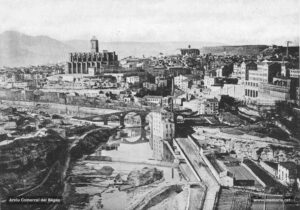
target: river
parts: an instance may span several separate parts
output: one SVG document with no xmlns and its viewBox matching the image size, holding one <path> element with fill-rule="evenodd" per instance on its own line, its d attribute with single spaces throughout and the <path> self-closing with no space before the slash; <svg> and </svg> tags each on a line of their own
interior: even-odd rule
<svg viewBox="0 0 300 210">
<path fill-rule="evenodd" d="M 178 171 L 173 169 L 171 164 L 164 163 L 159 163 L 152 159 L 152 152 L 146 135 L 146 139 L 141 137 L 141 132 L 143 128 L 134 126 L 133 128 L 128 127 L 121 130 L 118 135 L 112 136 L 109 140 L 109 142 L 117 142 L 118 146 L 117 149 L 109 150 L 101 150 L 101 146 L 92 154 L 88 157 L 78 160 L 75 162 L 71 163 L 67 175 L 64 197 L 68 196 L 70 198 L 66 198 L 67 204 L 67 208 L 72 210 L 83 209 L 97 209 L 114 210 L 123 209 L 139 198 L 139 193 L 145 193 L 161 184 L 165 184 L 169 182 L 176 182 L 181 180 Z M 164 179 L 161 183 L 151 186 L 145 186 L 138 190 L 125 190 L 131 187 L 127 185 L 118 185 L 115 182 L 117 176 L 120 180 L 126 180 L 129 173 L 133 170 L 140 170 L 145 167 L 155 167 L 164 172 Z M 107 166 L 111 167 L 113 170 L 111 174 L 105 175 L 100 171 Z M 111 161 L 104 161 L 97 158 L 108 157 L 112 158 Z"/>
</svg>

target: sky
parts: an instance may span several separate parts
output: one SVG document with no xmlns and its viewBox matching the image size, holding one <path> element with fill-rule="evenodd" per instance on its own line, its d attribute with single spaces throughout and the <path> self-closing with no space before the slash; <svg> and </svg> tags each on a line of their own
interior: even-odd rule
<svg viewBox="0 0 300 210">
<path fill-rule="evenodd" d="M 0 33 L 9 30 L 14 30 L 31 35 L 46 35 L 59 40 L 82 39 L 88 40 L 94 35 L 100 40 L 104 42 L 134 41 L 139 42 L 184 41 L 194 41 L 213 42 L 229 44 L 283 44 L 288 40 L 299 43 L 299 25 L 300 21 L 299 14 L 300 7 L 299 0 L 0 0 Z"/>
</svg>

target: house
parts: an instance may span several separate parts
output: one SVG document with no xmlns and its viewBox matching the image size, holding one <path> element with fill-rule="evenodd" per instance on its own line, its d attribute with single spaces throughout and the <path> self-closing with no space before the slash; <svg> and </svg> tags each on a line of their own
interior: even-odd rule
<svg viewBox="0 0 300 210">
<path fill-rule="evenodd" d="M 155 84 L 159 87 L 167 87 L 167 79 L 163 77 L 158 76 L 156 77 L 155 78 Z"/>
<path fill-rule="evenodd" d="M 234 185 L 234 179 L 235 181 L 233 174 L 231 172 L 227 171 L 224 171 L 219 173 L 220 181 L 220 182 L 222 186 L 233 187 Z"/>
<path fill-rule="evenodd" d="M 144 82 L 143 85 L 143 87 L 151 91 L 156 91 L 157 89 L 157 84 L 155 84 L 148 82 Z"/>
<path fill-rule="evenodd" d="M 145 102 L 154 103 L 152 104 L 162 105 L 162 103 L 163 97 L 161 96 L 154 96 L 148 95 L 144 97 L 145 101 Z"/>
<path fill-rule="evenodd" d="M 173 113 L 165 110 L 161 110 L 159 111 L 155 111 L 151 112 L 151 116 L 149 124 L 150 126 L 150 140 L 149 142 L 151 147 L 153 151 L 153 155 L 154 159 L 159 160 L 164 160 L 169 159 L 170 153 L 166 145 L 166 142 L 171 141 L 175 134 L 175 125 L 173 121 L 174 117 Z"/>
<path fill-rule="evenodd" d="M 215 115 L 219 113 L 219 102 L 217 98 L 206 98 L 208 99 L 204 99 L 200 100 L 198 108 L 198 113 L 202 115 Z"/>
<path fill-rule="evenodd" d="M 296 182 L 300 175 L 299 165 L 298 165 L 293 162 L 282 162 L 278 164 L 278 169 L 277 176 L 280 181 L 288 185 L 292 184 Z"/>
<path fill-rule="evenodd" d="M 138 76 L 128 76 L 130 77 L 126 77 L 126 82 L 129 83 L 135 84 L 140 82 L 140 77 Z"/>
<path fill-rule="evenodd" d="M 184 91 L 186 91 L 191 87 L 193 82 L 191 78 L 187 76 L 180 75 L 175 77 L 174 78 L 174 84 L 180 89 Z"/>
</svg>

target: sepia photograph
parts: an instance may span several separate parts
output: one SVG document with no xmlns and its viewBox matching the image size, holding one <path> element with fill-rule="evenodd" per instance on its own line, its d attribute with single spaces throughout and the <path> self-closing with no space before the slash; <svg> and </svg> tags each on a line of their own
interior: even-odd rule
<svg viewBox="0 0 300 210">
<path fill-rule="evenodd" d="M 0 210 L 300 210 L 300 71 L 299 64 L 300 0 L 0 0 Z"/>
</svg>

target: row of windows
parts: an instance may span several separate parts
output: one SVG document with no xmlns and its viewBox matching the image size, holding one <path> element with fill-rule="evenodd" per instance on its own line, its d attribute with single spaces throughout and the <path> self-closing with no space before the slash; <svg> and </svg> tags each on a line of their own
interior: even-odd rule
<svg viewBox="0 0 300 210">
<path fill-rule="evenodd" d="M 267 73 L 253 72 L 251 72 L 250 75 L 253 76 L 263 76 L 267 77 L 269 75 Z"/>
<path fill-rule="evenodd" d="M 250 80 L 258 81 L 263 82 L 267 82 L 266 78 L 261 78 L 253 77 L 249 77 Z"/>
<path fill-rule="evenodd" d="M 245 89 L 245 95 L 251 97 L 258 97 L 258 91 L 253 90 Z"/>
<path fill-rule="evenodd" d="M 252 82 L 246 82 L 247 87 L 248 86 L 251 86 L 258 87 L 258 83 Z"/>
</svg>

